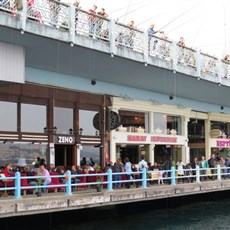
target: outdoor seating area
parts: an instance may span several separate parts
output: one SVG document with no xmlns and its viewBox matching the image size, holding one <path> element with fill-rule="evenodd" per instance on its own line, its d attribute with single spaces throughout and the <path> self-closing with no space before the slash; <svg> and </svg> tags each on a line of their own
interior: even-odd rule
<svg viewBox="0 0 230 230">
<path fill-rule="evenodd" d="M 77 175 L 78 179 L 79 179 L 77 183 L 72 180 L 77 177 L 67 170 L 62 176 L 54 172 L 50 173 L 51 183 L 45 186 L 37 182 L 45 179 L 43 176 L 26 176 L 26 174 L 17 172 L 9 177 L 3 177 L 1 173 L 0 182 L 0 199 L 8 197 L 19 199 L 28 195 L 35 195 L 39 189 L 41 190 L 43 195 L 60 192 L 66 195 L 70 195 L 78 191 L 85 192 L 83 191 L 93 192 L 106 190 L 109 191 L 114 191 L 127 188 L 125 184 L 130 183 L 131 185 L 130 189 L 141 189 L 149 187 L 171 185 L 171 186 L 182 183 L 204 183 L 208 181 L 218 181 L 230 179 L 230 172 L 229 174 L 230 167 L 220 168 L 218 165 L 217 168 L 206 169 L 206 172 L 198 167 L 195 169 L 184 169 L 185 175 L 178 175 L 178 171 L 173 167 L 169 170 L 154 170 L 148 171 L 144 170 L 141 172 L 133 172 L 129 180 L 127 180 L 125 172 L 117 173 L 113 173 L 110 168 L 106 173 L 101 172 L 103 171 L 86 173 Z M 121 180 L 115 180 L 117 174 L 121 176 Z M 60 183 L 59 178 L 64 181 Z M 31 184 L 31 181 L 36 182 Z M 185 173 L 189 171 L 189 174 Z M 99 186 L 102 189 L 98 189 Z"/>
</svg>

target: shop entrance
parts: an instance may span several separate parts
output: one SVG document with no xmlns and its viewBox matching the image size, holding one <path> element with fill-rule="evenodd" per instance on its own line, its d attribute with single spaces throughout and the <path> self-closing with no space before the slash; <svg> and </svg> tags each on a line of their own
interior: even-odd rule
<svg viewBox="0 0 230 230">
<path fill-rule="evenodd" d="M 69 168 L 74 164 L 76 163 L 75 160 L 76 160 L 75 158 L 74 149 L 74 145 L 57 145 L 56 143 L 55 148 L 55 165 L 58 166 L 63 166 Z"/>
<path fill-rule="evenodd" d="M 127 157 L 129 158 L 130 162 L 134 163 L 138 163 L 139 161 L 139 146 L 127 146 L 125 147 L 121 147 L 120 150 L 120 157 L 121 157 L 123 162 L 124 162 L 124 158 Z"/>
</svg>

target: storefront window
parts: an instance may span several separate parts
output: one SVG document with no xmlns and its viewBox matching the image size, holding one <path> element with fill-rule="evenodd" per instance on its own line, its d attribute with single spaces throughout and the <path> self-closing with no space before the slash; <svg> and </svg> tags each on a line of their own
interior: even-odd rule
<svg viewBox="0 0 230 230">
<path fill-rule="evenodd" d="M 90 164 L 91 164 L 91 162 L 90 158 L 92 158 L 93 161 L 98 164 L 100 163 L 100 148 L 88 145 L 84 145 L 83 147 L 82 145 L 82 149 L 80 153 L 80 160 L 82 160 L 84 156 L 86 158 L 86 162 Z"/>
<path fill-rule="evenodd" d="M 0 146 L 0 166 L 3 166 L 7 164 L 7 163 L 11 163 L 14 167 L 18 166 L 23 167 L 26 165 L 30 166 L 31 168 L 34 167 L 34 163 L 36 158 L 39 157 L 46 160 L 46 158 L 47 144 L 42 144 L 22 143 L 1 143 Z"/>
<path fill-rule="evenodd" d="M 54 107 L 54 126 L 57 127 L 57 133 L 67 134 L 69 133 L 69 129 L 73 129 L 73 109 L 68 108 Z"/>
<path fill-rule="evenodd" d="M 96 129 L 94 128 L 93 124 L 93 120 L 94 116 L 99 112 L 84 110 L 79 110 L 79 128 L 82 128 L 83 130 L 83 135 L 86 135 L 95 136 L 97 132 L 98 133 Z"/>
<path fill-rule="evenodd" d="M 21 104 L 21 131 L 24 132 L 38 132 L 42 133 L 44 130 L 45 125 L 46 127 L 46 106 L 39 105 L 25 104 Z"/>
<path fill-rule="evenodd" d="M 136 112 L 130 111 L 125 111 L 121 110 L 120 109 L 119 114 L 121 118 L 121 125 L 126 128 L 128 132 L 148 132 L 148 120 L 149 114 L 147 113 Z"/>
<path fill-rule="evenodd" d="M 154 133 L 157 134 L 173 134 L 182 135 L 182 128 L 181 117 L 177 116 L 174 116 L 161 113 L 154 113 Z"/>
<path fill-rule="evenodd" d="M 1 119 L 0 126 L 0 130 L 5 131 L 17 131 L 17 104 L 15 103 L 10 102 L 6 102 L 0 101 L 0 121 Z"/>
<path fill-rule="evenodd" d="M 204 143 L 205 141 L 205 133 L 204 120 L 192 119 L 190 119 L 190 122 L 188 124 L 188 133 L 189 143 Z"/>
<path fill-rule="evenodd" d="M 217 121 L 212 121 L 210 122 L 211 132 L 210 131 L 211 138 L 228 138 L 230 134 L 230 123 Z"/>
</svg>

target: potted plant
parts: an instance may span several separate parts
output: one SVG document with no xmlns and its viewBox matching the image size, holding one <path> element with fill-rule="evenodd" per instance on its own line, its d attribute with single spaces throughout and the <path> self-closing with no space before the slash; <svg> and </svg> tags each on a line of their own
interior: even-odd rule
<svg viewBox="0 0 230 230">
<path fill-rule="evenodd" d="M 96 182 L 99 184 L 96 184 L 96 188 L 97 192 L 101 192 L 102 191 L 103 183 L 103 176 L 102 175 L 98 175 L 97 177 L 96 175 Z M 102 173 L 101 168 L 100 166 L 96 166 L 95 170 L 96 174 L 98 174 Z"/>
</svg>

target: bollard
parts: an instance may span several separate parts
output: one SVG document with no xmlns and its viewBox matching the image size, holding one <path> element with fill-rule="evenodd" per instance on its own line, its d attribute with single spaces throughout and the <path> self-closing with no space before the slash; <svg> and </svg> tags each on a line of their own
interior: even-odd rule
<svg viewBox="0 0 230 230">
<path fill-rule="evenodd" d="M 107 175 L 108 179 L 107 190 L 109 191 L 113 191 L 112 186 L 112 170 L 110 169 L 109 168 L 107 174 L 108 172 L 108 177 Z"/>
<path fill-rule="evenodd" d="M 64 194 L 68 195 L 72 195 L 71 184 L 71 173 L 68 169 L 66 172 L 66 193 Z"/>
<path fill-rule="evenodd" d="M 15 175 L 15 199 L 21 199 L 22 198 L 21 195 L 21 176 L 19 172 L 16 172 Z"/>
<path fill-rule="evenodd" d="M 219 164 L 217 166 L 217 180 L 220 181 L 221 181 L 221 168 Z"/>
<path fill-rule="evenodd" d="M 171 168 L 171 185 L 176 185 L 175 172 L 175 168 L 173 165 Z"/>
<path fill-rule="evenodd" d="M 196 166 L 196 182 L 199 183 L 200 183 L 200 168 L 197 164 Z"/>
<path fill-rule="evenodd" d="M 147 181 L 146 168 L 143 168 L 142 171 L 142 186 L 143 190 L 145 188 L 147 188 Z"/>
</svg>

